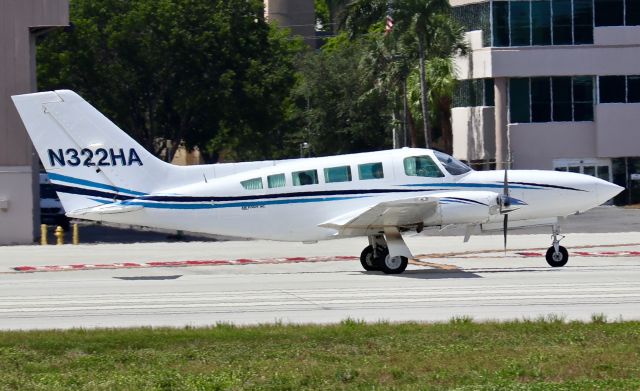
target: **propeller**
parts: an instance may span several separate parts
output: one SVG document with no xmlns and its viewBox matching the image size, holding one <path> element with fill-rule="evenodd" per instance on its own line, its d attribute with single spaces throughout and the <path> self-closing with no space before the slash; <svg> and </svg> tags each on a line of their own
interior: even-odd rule
<svg viewBox="0 0 640 391">
<path fill-rule="evenodd" d="M 504 249 L 506 255 L 507 242 L 508 222 L 508 214 L 511 210 L 511 200 L 508 183 L 508 170 L 505 166 L 504 175 L 503 193 L 500 197 L 500 212 L 504 215 L 503 222 L 503 227 Z"/>
</svg>

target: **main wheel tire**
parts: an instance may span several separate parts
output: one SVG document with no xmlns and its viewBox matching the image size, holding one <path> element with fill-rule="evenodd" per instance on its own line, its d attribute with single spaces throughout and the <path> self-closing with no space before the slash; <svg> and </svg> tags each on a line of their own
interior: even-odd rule
<svg viewBox="0 0 640 391">
<path fill-rule="evenodd" d="M 552 245 L 546 252 L 546 260 L 549 265 L 553 267 L 561 267 L 565 265 L 568 261 L 569 257 L 567 249 L 563 246 L 559 246 L 559 252 L 555 253 L 555 249 Z"/>
<path fill-rule="evenodd" d="M 408 264 L 408 258 L 403 256 L 391 256 L 387 254 L 383 263 L 382 264 L 382 271 L 386 274 L 399 274 L 405 271 Z"/>
<path fill-rule="evenodd" d="M 370 245 L 363 250 L 360 257 L 360 261 L 363 268 L 367 271 L 374 271 L 381 269 L 376 265 L 376 261 L 374 257 L 374 252 L 373 247 Z"/>
</svg>

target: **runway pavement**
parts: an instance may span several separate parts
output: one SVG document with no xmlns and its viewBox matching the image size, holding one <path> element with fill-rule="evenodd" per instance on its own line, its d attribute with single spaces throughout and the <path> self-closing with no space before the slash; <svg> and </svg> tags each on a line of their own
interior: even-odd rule
<svg viewBox="0 0 640 391">
<path fill-rule="evenodd" d="M 366 243 L 364 238 L 332 241 L 309 245 L 260 241 L 116 244 L 69 246 L 28 246 L 0 247 L 0 329 L 37 329 L 46 328 L 209 325 L 224 322 L 251 324 L 272 322 L 315 323 L 338 322 L 347 318 L 375 321 L 447 321 L 453 317 L 470 316 L 477 320 L 527 318 L 553 314 L 572 319 L 588 320 L 593 314 L 604 314 L 610 319 L 640 319 L 640 233 L 572 233 L 561 243 L 569 248 L 572 257 L 565 268 L 549 268 L 541 255 L 550 244 L 549 235 L 519 235 L 510 237 L 509 251 L 504 255 L 501 235 L 474 237 L 465 245 L 460 237 L 408 237 L 407 242 L 418 258 L 403 275 L 393 276 L 363 271 L 356 258 Z"/>
</svg>

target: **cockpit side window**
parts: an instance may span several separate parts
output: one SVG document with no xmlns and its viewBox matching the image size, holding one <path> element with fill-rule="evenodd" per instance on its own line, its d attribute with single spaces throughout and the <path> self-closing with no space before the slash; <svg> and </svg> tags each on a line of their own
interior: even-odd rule
<svg viewBox="0 0 640 391">
<path fill-rule="evenodd" d="M 427 156 L 417 156 L 415 157 L 409 157 L 404 159 L 404 164 L 405 174 L 408 176 L 429 177 L 433 178 L 444 177 L 444 175 L 432 159 L 431 157 Z"/>
<path fill-rule="evenodd" d="M 263 187 L 262 178 L 254 178 L 252 179 L 246 180 L 241 182 L 241 184 L 245 190 L 258 190 L 263 189 Z"/>
<path fill-rule="evenodd" d="M 433 151 L 436 157 L 442 164 L 447 171 L 452 175 L 461 175 L 471 171 L 471 168 L 465 164 L 449 155 L 438 151 Z"/>
</svg>

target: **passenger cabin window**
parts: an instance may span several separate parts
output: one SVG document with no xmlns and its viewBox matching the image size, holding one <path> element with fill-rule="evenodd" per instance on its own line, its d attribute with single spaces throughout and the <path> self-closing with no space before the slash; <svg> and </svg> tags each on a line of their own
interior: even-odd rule
<svg viewBox="0 0 640 391">
<path fill-rule="evenodd" d="M 459 175 L 464 174 L 472 170 L 471 168 L 465 164 L 449 155 L 438 151 L 434 151 L 435 156 L 441 163 L 444 167 L 446 171 L 447 171 L 452 175 Z"/>
<path fill-rule="evenodd" d="M 406 176 L 430 177 L 435 178 L 440 177 L 444 177 L 444 175 L 440 170 L 433 160 L 428 156 L 419 156 L 415 157 L 409 157 L 404 159 L 404 167 Z"/>
<path fill-rule="evenodd" d="M 359 179 L 363 180 L 376 179 L 380 179 L 384 178 L 383 166 L 382 163 L 368 163 L 366 164 L 362 164 L 358 166 L 359 175 Z"/>
<path fill-rule="evenodd" d="M 276 188 L 285 187 L 286 183 L 285 176 L 285 174 L 276 174 L 274 175 L 267 176 L 268 188 Z"/>
<path fill-rule="evenodd" d="M 318 181 L 317 170 L 308 170 L 304 171 L 300 171 L 292 173 L 293 186 L 301 186 L 317 184 L 319 183 Z"/>
<path fill-rule="evenodd" d="M 343 166 L 339 167 L 325 168 L 324 171 L 325 182 L 328 183 L 344 182 L 348 182 L 352 180 L 351 170 L 350 166 Z"/>
<path fill-rule="evenodd" d="M 263 189 L 263 187 L 262 178 L 253 178 L 255 179 L 251 179 L 240 182 L 244 189 L 249 190 L 258 190 Z"/>
</svg>

